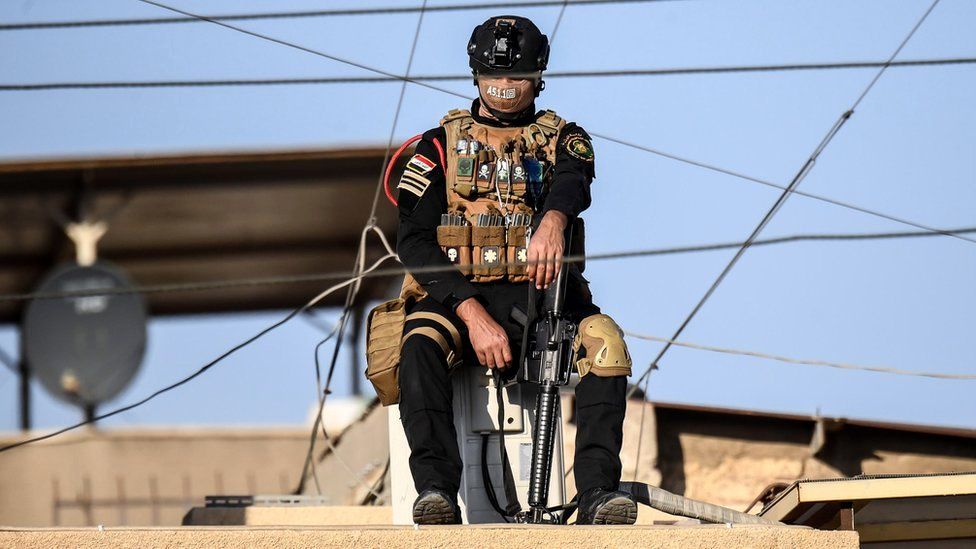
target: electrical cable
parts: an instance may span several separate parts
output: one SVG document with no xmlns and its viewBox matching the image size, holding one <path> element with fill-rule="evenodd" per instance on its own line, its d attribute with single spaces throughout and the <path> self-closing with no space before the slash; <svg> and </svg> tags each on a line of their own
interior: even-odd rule
<svg viewBox="0 0 976 549">
<path fill-rule="evenodd" d="M 407 7 L 398 6 L 381 8 L 357 8 L 280 12 L 208 15 L 210 19 L 225 21 L 263 20 L 280 19 L 312 18 L 343 16 L 384 15 L 407 14 L 421 11 L 420 7 L 413 6 Z M 9 31 L 124 26 L 197 23 L 199 19 L 184 17 L 170 18 L 139 18 L 16 23 L 0 25 L 0 31 Z M 525 9 L 558 6 L 567 0 L 530 0 L 521 2 L 483 2 L 479 4 L 449 4 L 425 7 L 427 12 L 436 12 L 470 11 L 509 8 Z M 599 5 L 647 3 L 668 1 L 673 2 L 678 0 L 570 0 L 568 4 L 579 5 Z"/>
<path fill-rule="evenodd" d="M 310 307 L 333 291 L 352 284 L 358 287 L 363 277 L 376 268 L 384 261 L 395 256 L 388 254 L 376 262 L 368 269 L 359 273 L 354 277 L 323 292 L 306 305 L 294 311 L 283 319 L 244 342 L 234 347 L 203 367 L 193 374 L 174 384 L 166 387 L 154 393 L 145 399 L 134 404 L 99 415 L 91 420 L 74 425 L 53 433 L 0 448 L 0 452 L 6 451 L 22 445 L 49 438 L 82 426 L 93 421 L 97 421 L 139 406 L 164 393 L 188 382 L 198 376 L 221 360 L 286 322 L 301 312 Z M 852 111 L 848 111 L 841 117 L 815 152 L 794 179 L 797 184 L 808 172 L 816 158 L 837 131 L 849 117 Z M 939 1 L 936 0 L 929 9 L 892 57 L 896 55 L 932 10 Z M 319 53 L 304 48 L 266 37 L 244 30 L 227 26 L 233 29 L 287 45 L 315 53 Z M 861 101 L 887 67 L 887 64 L 872 81 L 855 103 L 855 107 Z M 141 1 L 178 12 L 180 11 L 148 0 L 139 0 Z M 356 64 L 323 54 L 320 55 L 351 64 Z M 743 245 L 742 249 L 748 248 L 751 243 L 748 239 Z M 789 187 L 784 197 L 791 193 L 792 189 Z M 774 205 L 773 214 L 779 207 Z M 763 221 L 759 226 L 766 226 Z M 210 22 L 221 24 L 215 20 Z M 782 199 L 776 203 L 781 205 Z M 453 95 L 459 94 L 447 91 Z M 410 81 L 407 77 L 403 81 Z M 796 186 L 791 183 L 791 188 Z M 941 232 L 938 234 L 950 234 Z M 764 218 L 765 223 L 769 220 Z M 673 337 L 670 341 L 674 342 Z M 367 226 L 367 230 L 371 227 Z M 377 231 L 382 236 L 381 232 Z"/>
<path fill-rule="evenodd" d="M 347 294 L 336 332 L 336 345 L 334 346 L 324 388 L 320 387 L 321 380 L 316 346 L 316 378 L 318 397 L 318 407 L 310 433 L 309 445 L 297 488 L 295 492 L 299 494 L 303 493 L 309 469 L 311 469 L 313 478 L 317 475 L 313 461 L 318 429 L 322 421 L 322 417 L 327 397 L 330 392 L 331 383 L 342 344 L 345 326 L 353 304 L 360 288 L 367 249 L 366 240 L 369 233 L 374 232 L 379 238 L 386 252 L 385 258 L 397 258 L 383 233 L 375 225 L 367 224 L 362 231 L 359 246 L 353 271 L 357 281 L 350 285 Z"/>
<path fill-rule="evenodd" d="M 420 82 L 415 79 L 401 76 L 351 60 L 340 57 L 268 35 L 236 26 L 214 19 L 199 15 L 152 0 L 137 0 L 137 1 L 190 17 L 194 17 L 204 21 L 207 21 L 219 26 L 271 42 L 361 69 L 395 79 L 400 79 L 431 89 L 459 97 L 468 98 L 465 95 L 424 82 Z"/>
<path fill-rule="evenodd" d="M 336 323 L 331 330 L 325 330 L 326 336 L 316 344 L 313 350 L 314 357 L 316 388 L 316 399 L 319 404 L 318 413 L 321 414 L 323 404 L 322 394 L 323 390 L 321 382 L 321 371 L 319 359 L 319 348 L 337 334 L 340 323 Z M 322 496 L 321 485 L 318 476 L 316 468 L 312 467 L 311 471 L 317 495 Z M 303 476 L 307 470 L 313 452 L 309 451 L 306 456 L 306 460 L 303 466 Z M 314 447 L 314 437 L 317 435 L 313 429 L 310 442 L 310 447 Z M 325 429 L 323 425 L 323 433 L 325 433 Z"/>
<path fill-rule="evenodd" d="M 697 314 L 751 245 L 785 203 L 798 185 L 803 181 L 813 168 L 820 155 L 854 113 L 856 108 L 887 69 L 887 65 L 880 69 L 849 109 L 842 113 L 801 167 L 786 188 L 766 213 L 742 245 L 715 279 L 705 293 L 687 315 L 650 364 L 627 393 L 628 398 L 635 392 L 640 383 L 644 382 L 643 399 L 648 400 L 648 384 L 650 373 L 657 368 L 660 361 L 672 346 L 671 341 L 677 340 L 691 321 Z M 891 63 L 897 56 L 940 1 L 934 0 L 888 59 L 887 63 Z M 642 448 L 639 443 L 636 453 L 636 459 L 639 464 Z M 643 431 L 645 416 L 642 412 L 640 430 Z"/>
<path fill-rule="evenodd" d="M 27 301 L 35 299 L 63 299 L 110 295 L 178 293 L 286 284 L 320 282 L 343 279 L 354 275 L 349 272 L 328 272 L 306 275 L 284 276 L 154 285 L 58 292 L 38 292 L 0 295 L 0 302 L 15 301 Z M 750 247 L 757 247 L 802 242 L 833 242 L 911 238 L 929 238 L 945 235 L 976 234 L 976 227 L 964 227 L 956 229 L 940 229 L 936 231 L 915 231 L 864 233 L 822 233 L 800 234 L 755 240 Z M 566 263 L 575 263 L 673 255 L 718 251 L 740 247 L 744 241 L 729 242 L 597 253 L 579 256 L 568 255 L 562 260 Z M 402 267 L 378 270 L 363 276 L 364 279 L 406 275 L 410 273 L 435 273 L 465 268 L 453 265 L 408 269 Z M 500 266 L 508 266 L 504 261 Z"/>
<path fill-rule="evenodd" d="M 318 406 L 309 437 L 309 444 L 298 486 L 295 492 L 299 494 L 303 493 L 306 480 L 310 471 L 316 483 L 317 493 L 321 494 L 321 489 L 318 483 L 314 457 L 315 446 L 317 439 L 319 426 L 322 425 L 323 433 L 325 432 L 322 417 L 334 369 L 342 343 L 342 338 L 351 305 L 358 293 L 358 285 L 351 285 L 348 289 L 340 319 L 336 326 L 335 333 L 337 339 L 332 355 L 325 388 L 321 387 L 321 372 L 318 357 L 318 349 L 329 337 L 322 340 L 315 348 L 315 357 L 317 396 Z M 365 246 L 361 244 L 357 257 L 353 272 L 361 271 L 361 263 L 365 256 Z M 364 228 L 363 235 L 364 240 L 368 230 Z"/>
<path fill-rule="evenodd" d="M 301 312 L 305 312 L 322 299 L 340 288 L 373 276 L 389 276 L 406 274 L 406 270 L 383 271 L 378 269 L 379 264 L 388 259 L 395 257 L 383 234 L 377 230 L 388 253 L 375 264 L 358 275 L 351 276 L 347 273 L 330 273 L 313 277 L 302 277 L 302 281 L 317 280 L 329 280 L 346 277 L 346 281 L 327 290 L 280 321 L 231 349 L 203 367 L 191 376 L 158 391 L 139 402 L 95 417 L 95 422 L 142 405 L 160 395 L 186 383 L 230 355 L 286 322 Z M 821 234 L 795 235 L 755 241 L 752 247 L 803 241 L 848 241 L 913 237 L 932 237 L 937 235 L 929 232 L 892 232 L 886 233 L 842 234 Z M 741 246 L 740 242 L 680 247 L 599 254 L 582 258 L 566 257 L 565 263 L 606 259 L 618 259 L 656 255 L 721 250 Z M 97 291 L 93 292 L 65 292 L 60 295 L 46 295 L 38 294 L 33 297 L 46 299 L 65 298 L 133 292 L 154 293 L 159 290 L 170 291 L 184 291 L 188 289 L 214 289 L 212 282 L 194 285 L 176 285 L 184 288 L 175 288 L 171 285 L 160 287 L 126 288 L 124 292 Z M 294 282 L 296 277 L 282 277 L 278 279 L 254 279 L 250 281 L 232 281 L 228 286 L 233 287 L 246 284 Z M 84 422 L 36 439 L 41 440 L 81 427 L 89 422 Z M 783 358 L 774 356 L 743 351 L 738 353 L 767 358 Z M 949 232 L 976 232 L 976 226 Z M 2 448 L 0 452 L 18 446 L 32 442 L 32 440 Z M 19 299 L 32 299 L 30 294 L 12 296 Z M 694 344 L 672 342 L 677 345 L 689 346 Z M 871 367 L 862 367 L 868 371 L 880 371 Z M 6 300 L 11 296 L 1 296 L 0 301 Z M 925 377 L 944 377 L 937 374 Z M 635 338 L 640 335 L 631 333 Z"/>
<path fill-rule="evenodd" d="M 472 75 L 420 75 L 407 77 L 369 76 L 227 79 L 191 80 L 107 81 L 91 81 L 0 84 L 0 92 L 106 89 L 196 88 L 258 86 L 311 85 L 368 84 L 376 83 L 469 81 Z M 557 71 L 546 72 L 545 79 L 583 78 L 650 77 L 664 76 L 783 72 L 841 70 L 876 68 L 886 66 L 883 61 L 864 61 L 860 62 L 832 62 L 704 67 L 683 67 L 652 69 L 617 69 L 595 70 Z M 893 62 L 888 67 L 910 67 L 968 65 L 976 63 L 976 58 L 971 57 L 918 59 Z"/>
<path fill-rule="evenodd" d="M 798 365 L 819 366 L 850 370 L 939 379 L 962 380 L 976 380 L 976 374 L 957 374 L 923 371 L 909 370 L 887 367 L 867 366 L 811 359 L 799 359 L 761 352 L 740 350 L 701 344 L 633 332 L 628 330 L 624 330 L 625 335 L 635 338 L 655 342 L 668 343 L 674 346 L 719 353 L 759 358 Z"/>
<path fill-rule="evenodd" d="M 311 311 L 307 311 L 300 317 L 307 322 L 306 323 L 320 331 L 326 334 L 330 333 L 334 329 L 334 325 L 332 328 L 329 327 Z"/>
<path fill-rule="evenodd" d="M 704 305 L 746 251 L 779 210 L 796 188 L 813 168 L 819 156 L 853 114 L 855 109 L 873 87 L 888 67 L 881 68 L 865 88 L 850 108 L 841 115 L 807 159 L 774 204 L 770 208 L 746 240 L 716 278 L 702 297 L 684 319 L 670 339 L 678 339 L 686 327 Z M 888 59 L 888 64 L 897 56 L 940 1 L 934 0 Z M 653 369 L 657 368 L 659 362 L 671 347 L 670 342 L 665 345 L 637 381 L 634 387 L 629 391 L 628 396 L 632 395 L 636 388 Z"/>
<path fill-rule="evenodd" d="M 22 446 L 52 438 L 62 434 L 133 409 L 143 405 L 163 394 L 179 387 L 195 379 L 226 358 L 286 323 L 299 314 L 310 308 L 332 293 L 357 282 L 367 273 L 374 271 L 384 262 L 396 256 L 388 254 L 380 258 L 358 276 L 350 278 L 327 289 L 320 293 L 303 305 L 291 312 L 283 318 L 226 351 L 191 374 L 174 383 L 167 386 L 134 403 L 120 407 L 104 413 L 99 414 L 90 419 L 60 429 L 53 432 L 0 447 L 0 453 Z"/>
<path fill-rule="evenodd" d="M 195 17 L 205 21 L 258 38 L 362 69 L 383 76 L 402 79 L 423 87 L 468 100 L 474 100 L 471 96 L 412 78 L 398 76 L 383 70 L 365 65 L 361 63 L 341 58 L 333 55 L 284 40 L 195 14 L 163 4 L 154 0 L 137 0 L 139 1 L 189 17 Z M 661 152 L 649 147 L 640 146 L 626 141 L 590 131 L 591 136 L 615 142 L 619 144 L 677 160 L 682 162 L 735 176 L 747 180 L 783 189 L 783 187 L 775 183 L 763 180 L 704 163 Z M 885 219 L 927 230 L 936 230 L 922 224 L 905 220 L 895 216 L 810 193 L 796 193 L 806 197 L 815 199 Z M 976 239 L 955 235 L 954 237 L 976 243 Z"/>
<path fill-rule="evenodd" d="M 569 3 L 569 0 L 563 0 L 555 22 L 552 31 L 551 31 L 548 39 L 549 41 L 549 47 L 551 48 L 563 19 L 566 9 Z"/>
<path fill-rule="evenodd" d="M 315 442 L 317 437 L 317 427 L 321 425 L 323 435 L 327 443 L 331 444 L 322 419 L 327 397 L 330 393 L 330 388 L 343 339 L 344 330 L 360 287 L 358 283 L 349 288 L 343 310 L 338 324 L 337 337 L 327 375 L 324 390 L 320 385 L 320 371 L 316 349 L 316 380 L 319 387 L 319 406 L 313 425 L 306 459 L 297 492 L 302 493 L 307 472 L 310 467 L 314 474 L 316 466 L 313 462 Z M 369 231 L 374 231 L 379 237 L 388 255 L 397 256 L 381 231 L 376 226 L 376 213 L 381 189 L 385 188 L 386 182 L 385 174 L 388 160 L 405 95 L 407 81 L 403 80 L 393 117 L 388 143 L 378 179 L 369 215 L 363 229 L 354 272 L 363 271 L 367 249 L 366 238 Z M 406 66 L 405 77 L 409 77 L 421 31 L 427 0 L 423 0 Z"/>
<path fill-rule="evenodd" d="M 643 447 L 644 429 L 646 419 L 647 407 L 647 395 L 649 388 L 649 383 L 651 376 L 649 373 L 644 379 L 641 398 L 641 411 L 639 424 L 637 450 L 633 478 L 635 481 L 639 481 L 641 449 Z M 628 400 L 632 395 L 628 394 Z M 638 385 L 634 384 L 635 388 Z"/>
<path fill-rule="evenodd" d="M 378 182 L 374 194 L 367 223 L 371 225 L 376 224 L 376 214 L 381 190 L 385 189 L 389 170 L 387 166 L 390 156 L 390 151 L 393 145 L 395 134 L 407 87 L 407 79 L 410 75 L 423 21 L 427 0 L 424 0 L 421 7 L 406 67 L 393 117 L 386 148 L 384 150 L 384 159 L 382 165 L 386 169 L 381 169 Z"/>
<path fill-rule="evenodd" d="M 591 131 L 591 136 L 673 160 L 719 173 L 782 190 L 786 190 L 786 186 L 774 182 L 710 164 L 659 150 L 648 146 L 638 144 Z M 947 234 L 934 227 L 904 218 L 825 196 L 794 188 L 793 194 L 801 196 L 855 211 L 897 223 L 949 236 L 972 243 L 976 243 L 976 239 L 956 234 Z"/>
<path fill-rule="evenodd" d="M 382 505 L 383 500 L 382 495 L 378 492 L 385 484 L 385 478 L 389 471 L 391 463 L 391 457 L 388 453 L 383 469 L 372 486 L 369 492 L 359 504 L 360 506 L 373 505 Z M 370 496 L 374 496 L 374 499 L 370 500 Z"/>
<path fill-rule="evenodd" d="M 322 414 L 324 405 L 323 390 L 321 379 L 321 368 L 319 358 L 319 351 L 322 346 L 329 341 L 338 333 L 339 324 L 338 322 L 330 329 L 325 329 L 316 325 L 327 335 L 318 342 L 314 349 L 314 356 L 316 387 L 316 398 L 319 404 L 318 415 Z M 354 471 L 348 463 L 344 460 L 328 434 L 324 422 L 320 422 L 322 436 L 331 453 L 345 470 L 363 487 L 373 496 L 379 498 L 380 496 L 372 487 L 368 485 L 362 475 Z M 313 465 L 312 473 L 318 495 L 321 495 L 321 488 L 317 476 L 317 470 Z"/>
<path fill-rule="evenodd" d="M 96 416 L 89 421 L 84 421 L 42 436 L 32 438 L 0 448 L 0 453 L 28 444 L 48 439 L 97 421 L 122 413 L 140 406 L 167 392 L 186 384 L 229 356 L 306 311 L 335 291 L 370 277 L 379 272 L 379 264 L 396 257 L 381 231 L 371 228 L 379 235 L 388 253 L 379 259 L 370 267 L 351 277 L 346 274 L 335 273 L 319 276 L 318 281 L 347 276 L 346 280 L 329 288 L 282 319 L 228 350 L 190 375 L 153 393 L 140 401 Z M 671 340 L 672 345 L 698 348 L 803 364 L 820 365 L 907 375 L 921 375 L 928 377 L 959 379 L 970 379 L 963 375 L 923 373 L 874 367 L 857 367 L 849 364 L 827 363 L 820 361 L 801 361 L 769 354 L 746 351 L 736 351 Z M 879 238 L 930 237 L 937 235 L 927 232 L 907 233 L 796 235 L 754 242 L 753 246 L 777 244 L 806 240 L 859 240 Z M 725 249 L 741 245 L 741 243 L 726 243 L 722 244 L 607 254 L 600 254 L 607 259 Z M 63 296 L 40 296 L 44 298 L 69 297 L 79 297 L 83 295 L 105 295 L 109 291 L 83 293 L 73 292 Z M 628 332 L 629 336 L 650 339 L 656 337 Z M 580 261 L 584 258 L 566 257 L 565 263 Z M 404 269 L 398 269 L 393 273 L 387 273 L 383 276 L 406 273 Z M 966 232 L 976 232 L 975 228 L 959 229 Z M 585 259 L 591 261 L 601 256 L 590 256 Z"/>
<path fill-rule="evenodd" d="M 19 361 L 14 359 L 13 356 L 1 347 L 0 348 L 0 363 L 2 363 L 9 368 L 12 373 L 17 373 L 19 369 Z"/>
</svg>

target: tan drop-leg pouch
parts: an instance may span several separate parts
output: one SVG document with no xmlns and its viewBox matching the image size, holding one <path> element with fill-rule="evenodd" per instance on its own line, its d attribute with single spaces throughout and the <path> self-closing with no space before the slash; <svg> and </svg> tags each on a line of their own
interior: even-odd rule
<svg viewBox="0 0 976 549">
<path fill-rule="evenodd" d="M 383 303 L 373 308 L 368 315 L 367 324 L 367 363 L 366 376 L 373 386 L 382 405 L 387 406 L 398 403 L 400 396 L 398 375 L 400 362 L 401 344 L 405 322 L 405 299 L 398 298 Z"/>
</svg>

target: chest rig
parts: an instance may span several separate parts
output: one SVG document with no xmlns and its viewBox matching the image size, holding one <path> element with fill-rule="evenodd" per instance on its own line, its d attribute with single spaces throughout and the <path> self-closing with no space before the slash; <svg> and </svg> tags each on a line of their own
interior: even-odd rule
<svg viewBox="0 0 976 549">
<path fill-rule="evenodd" d="M 447 213 L 443 215 L 437 230 L 438 243 L 452 263 L 457 264 L 472 282 L 490 282 L 504 280 L 519 282 L 526 281 L 527 235 L 535 214 L 540 210 L 551 183 L 555 164 L 556 141 L 565 121 L 551 111 L 545 111 L 528 125 L 513 127 L 493 127 L 476 122 L 467 110 L 456 109 L 449 112 L 439 123 L 445 128 Z"/>
</svg>

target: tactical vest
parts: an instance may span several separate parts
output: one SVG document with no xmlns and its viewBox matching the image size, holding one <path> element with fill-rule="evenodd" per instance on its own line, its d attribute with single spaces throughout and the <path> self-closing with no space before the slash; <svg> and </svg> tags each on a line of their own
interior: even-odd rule
<svg viewBox="0 0 976 549">
<path fill-rule="evenodd" d="M 467 110 L 454 109 L 439 122 L 446 132 L 446 186 L 448 210 L 437 229 L 437 241 L 451 262 L 459 266 L 472 282 L 491 282 L 506 279 L 512 282 L 526 281 L 527 232 L 549 189 L 554 171 L 558 133 L 566 123 L 552 111 L 546 111 L 525 127 L 495 127 L 477 123 Z"/>
</svg>

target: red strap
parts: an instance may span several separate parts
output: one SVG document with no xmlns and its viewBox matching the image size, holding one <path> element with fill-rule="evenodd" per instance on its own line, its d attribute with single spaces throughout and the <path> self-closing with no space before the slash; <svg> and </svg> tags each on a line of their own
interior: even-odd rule
<svg viewBox="0 0 976 549">
<path fill-rule="evenodd" d="M 386 169 L 383 182 L 385 194 L 388 199 L 394 206 L 398 206 L 398 202 L 393 196 L 389 186 L 389 180 L 393 167 L 398 159 L 405 149 L 415 142 L 423 138 L 421 133 L 410 138 L 402 144 L 392 156 Z M 445 167 L 446 163 L 444 150 L 441 144 L 435 138 L 432 141 L 438 153 L 442 169 L 446 173 Z"/>
<path fill-rule="evenodd" d="M 438 153 L 441 164 L 442 170 L 446 174 L 446 164 L 445 153 L 443 148 L 441 144 L 434 138 L 432 141 Z"/>
</svg>

